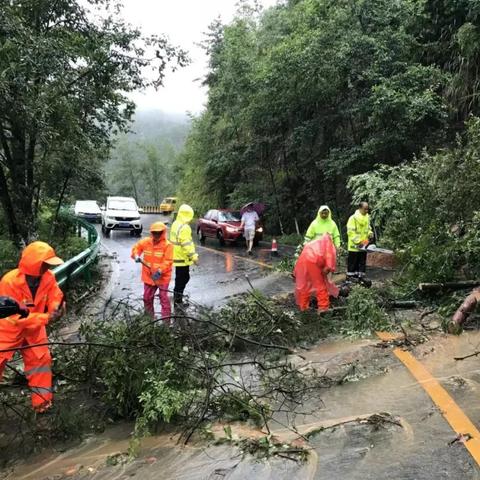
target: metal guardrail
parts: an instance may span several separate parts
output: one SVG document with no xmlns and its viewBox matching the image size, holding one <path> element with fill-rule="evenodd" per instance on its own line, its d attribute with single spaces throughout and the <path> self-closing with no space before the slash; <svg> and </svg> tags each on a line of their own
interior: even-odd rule
<svg viewBox="0 0 480 480">
<path fill-rule="evenodd" d="M 74 257 L 68 260 L 63 264 L 53 269 L 53 273 L 55 274 L 57 281 L 60 286 L 64 285 L 68 281 L 74 279 L 83 273 L 88 281 L 90 278 L 90 271 L 89 267 L 96 258 L 100 247 L 100 237 L 95 227 L 91 224 L 81 219 L 74 217 L 74 218 L 79 236 L 82 236 L 83 232 L 86 231 L 89 247 Z"/>
</svg>

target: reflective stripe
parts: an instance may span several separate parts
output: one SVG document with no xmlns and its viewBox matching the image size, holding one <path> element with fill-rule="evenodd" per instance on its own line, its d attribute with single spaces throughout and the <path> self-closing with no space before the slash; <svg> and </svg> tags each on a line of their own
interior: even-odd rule
<svg viewBox="0 0 480 480">
<path fill-rule="evenodd" d="M 38 366 L 25 371 L 24 370 L 24 375 L 27 376 L 39 373 L 50 373 L 51 371 L 51 367 L 49 366 Z"/>
<path fill-rule="evenodd" d="M 172 262 L 176 264 L 179 263 L 184 263 L 188 260 L 182 259 L 176 259 Z"/>
<path fill-rule="evenodd" d="M 186 246 L 193 245 L 194 243 L 193 241 L 181 242 L 170 241 L 171 244 L 177 246 L 185 247 Z"/>
<path fill-rule="evenodd" d="M 43 393 L 53 393 L 53 389 L 50 387 L 39 387 L 35 386 L 30 388 L 32 392 L 40 395 Z"/>
<path fill-rule="evenodd" d="M 177 241 L 180 234 L 181 229 L 185 227 L 187 225 L 185 224 L 181 224 L 177 230 L 176 234 L 175 234 L 177 238 Z"/>
<path fill-rule="evenodd" d="M 195 253 L 190 253 L 186 255 L 188 256 L 186 257 L 190 258 L 192 258 L 197 254 Z"/>
</svg>

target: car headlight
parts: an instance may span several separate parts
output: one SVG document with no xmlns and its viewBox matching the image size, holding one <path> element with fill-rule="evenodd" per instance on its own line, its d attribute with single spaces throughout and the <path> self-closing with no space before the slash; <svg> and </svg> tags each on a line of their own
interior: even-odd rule
<svg viewBox="0 0 480 480">
<path fill-rule="evenodd" d="M 116 221 L 114 217 L 106 217 L 106 221 L 109 222 L 114 222 Z"/>
<path fill-rule="evenodd" d="M 135 217 L 130 220 L 134 221 L 137 221 L 141 219 L 141 217 Z"/>
<path fill-rule="evenodd" d="M 261 227 L 260 227 L 256 229 L 257 232 L 262 233 L 263 232 L 263 228 Z"/>
<path fill-rule="evenodd" d="M 234 227 L 227 227 L 226 230 L 230 233 L 234 233 L 238 232 L 238 229 Z"/>
</svg>

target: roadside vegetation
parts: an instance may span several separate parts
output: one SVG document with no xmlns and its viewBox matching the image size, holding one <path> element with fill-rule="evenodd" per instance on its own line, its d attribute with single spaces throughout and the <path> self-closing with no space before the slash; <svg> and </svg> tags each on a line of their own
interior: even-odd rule
<svg viewBox="0 0 480 480">
<path fill-rule="evenodd" d="M 135 310 L 125 302 L 108 308 L 102 318 L 81 322 L 76 339 L 65 344 L 61 329 L 65 323 L 56 325 L 50 336 L 54 360 L 54 371 L 58 392 L 53 410 L 41 419 L 29 413 L 28 396 L 21 373 L 8 371 L 9 385 L 0 391 L 0 403 L 2 460 L 5 464 L 23 455 L 43 448 L 76 441 L 86 434 L 98 433 L 114 422 L 134 422 L 134 432 L 129 455 L 135 456 L 143 436 L 168 429 L 177 433 L 178 442 L 203 441 L 233 441 L 228 430 L 230 422 L 240 421 L 266 432 L 265 440 L 244 445 L 247 452 L 263 456 L 281 454 L 288 446 L 275 445 L 268 435 L 270 428 L 281 420 L 285 407 L 299 414 L 321 401 L 322 389 L 346 382 L 352 366 L 345 364 L 335 372 L 325 373 L 310 370 L 307 375 L 301 352 L 330 335 L 365 335 L 378 328 L 387 326 L 383 307 L 377 307 L 375 295 L 371 292 L 372 301 L 362 305 L 361 313 L 370 319 L 367 324 L 358 315 L 358 298 L 353 293 L 351 305 L 346 308 L 346 324 L 337 311 L 320 318 L 315 311 L 298 313 L 291 296 L 277 300 L 266 299 L 256 291 L 234 300 L 219 311 L 210 311 L 199 307 L 189 313 L 173 317 L 175 328 L 168 328 Z M 212 429 L 217 424 L 226 425 L 224 434 L 213 436 Z M 306 452 L 298 447 L 293 454 L 305 459 Z"/>
</svg>

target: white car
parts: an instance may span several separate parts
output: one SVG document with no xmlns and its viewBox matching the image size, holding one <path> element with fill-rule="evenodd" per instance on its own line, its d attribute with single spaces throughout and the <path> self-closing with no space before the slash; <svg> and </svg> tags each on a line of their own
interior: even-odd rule
<svg viewBox="0 0 480 480">
<path fill-rule="evenodd" d="M 79 200 L 75 202 L 74 210 L 74 214 L 78 217 L 92 222 L 96 222 L 101 223 L 102 213 L 96 201 L 88 200 Z"/>
<path fill-rule="evenodd" d="M 105 236 L 109 236 L 112 230 L 118 230 L 129 231 L 131 235 L 141 236 L 143 228 L 141 218 L 137 204 L 134 198 L 128 197 L 108 197 L 107 200 L 106 205 L 102 213 L 102 232 Z"/>
</svg>

